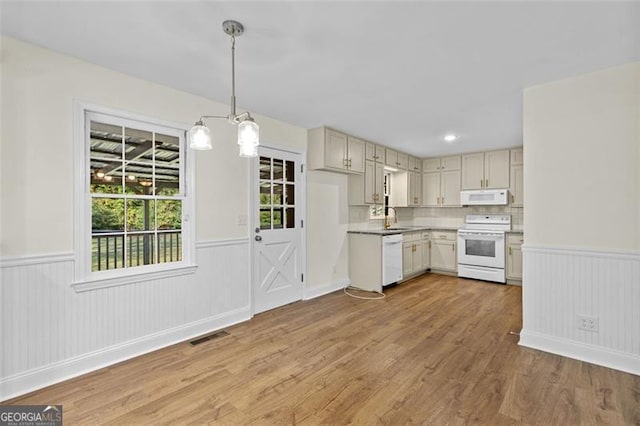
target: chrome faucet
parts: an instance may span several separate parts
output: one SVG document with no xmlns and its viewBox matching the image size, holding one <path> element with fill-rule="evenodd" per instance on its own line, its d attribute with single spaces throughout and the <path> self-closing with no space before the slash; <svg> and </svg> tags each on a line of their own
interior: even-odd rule
<svg viewBox="0 0 640 426">
<path fill-rule="evenodd" d="M 384 219 L 384 229 L 389 229 L 391 225 L 390 225 L 389 221 L 389 217 L 386 213 Z M 387 209 L 390 209 L 394 211 L 394 223 L 397 223 L 397 212 L 395 208 L 388 206 Z"/>
</svg>

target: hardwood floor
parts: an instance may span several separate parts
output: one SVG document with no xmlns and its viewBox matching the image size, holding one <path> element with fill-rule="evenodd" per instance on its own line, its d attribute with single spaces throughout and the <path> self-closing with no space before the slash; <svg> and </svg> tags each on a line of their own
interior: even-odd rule
<svg viewBox="0 0 640 426">
<path fill-rule="evenodd" d="M 33 393 L 9 402 L 16 404 L 63 404 L 65 424 L 347 424 L 546 424 L 640 424 L 640 377 L 517 346 L 518 336 L 508 334 L 521 328 L 521 288 L 497 285 L 445 276 L 428 274 L 386 291 L 386 299 L 371 301 L 353 299 L 339 292 L 313 300 L 294 303 L 256 316 L 253 320 L 227 329 L 230 334 L 193 347 L 185 342 Z"/>
</svg>

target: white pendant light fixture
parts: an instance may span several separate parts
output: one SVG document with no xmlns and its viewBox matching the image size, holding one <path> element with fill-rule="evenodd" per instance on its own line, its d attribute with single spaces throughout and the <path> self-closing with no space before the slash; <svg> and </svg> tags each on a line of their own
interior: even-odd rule
<svg viewBox="0 0 640 426">
<path fill-rule="evenodd" d="M 208 118 L 218 118 L 227 119 L 230 124 L 238 125 L 237 140 L 239 147 L 239 155 L 243 157 L 253 157 L 257 156 L 259 141 L 259 125 L 254 121 L 249 112 L 244 112 L 240 114 L 236 114 L 235 82 L 235 37 L 243 34 L 244 30 L 243 25 L 236 21 L 228 20 L 222 23 L 224 32 L 231 37 L 232 69 L 232 89 L 230 113 L 228 116 L 224 116 L 202 115 L 190 130 L 188 134 L 189 144 L 190 148 L 198 150 L 208 150 L 212 149 L 212 137 L 210 129 L 204 124 L 204 120 Z"/>
</svg>

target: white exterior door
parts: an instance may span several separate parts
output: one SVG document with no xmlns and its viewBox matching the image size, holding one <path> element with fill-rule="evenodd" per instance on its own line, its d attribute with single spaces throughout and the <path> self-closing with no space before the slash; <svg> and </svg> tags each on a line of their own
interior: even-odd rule
<svg viewBox="0 0 640 426">
<path fill-rule="evenodd" d="M 254 313 L 258 313 L 302 299 L 303 289 L 304 257 L 303 234 L 302 228 L 304 215 L 304 193 L 305 187 L 301 168 L 303 155 L 260 146 L 258 158 L 254 162 L 253 183 L 254 187 L 252 239 L 253 253 L 253 293 Z"/>
</svg>

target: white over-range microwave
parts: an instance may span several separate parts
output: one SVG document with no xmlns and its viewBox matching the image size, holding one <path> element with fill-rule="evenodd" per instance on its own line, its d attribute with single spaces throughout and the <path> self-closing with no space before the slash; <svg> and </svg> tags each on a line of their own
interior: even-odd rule
<svg viewBox="0 0 640 426">
<path fill-rule="evenodd" d="M 507 205 L 509 192 L 508 189 L 489 189 L 485 190 L 466 190 L 460 192 L 461 204 L 464 205 Z"/>
</svg>

